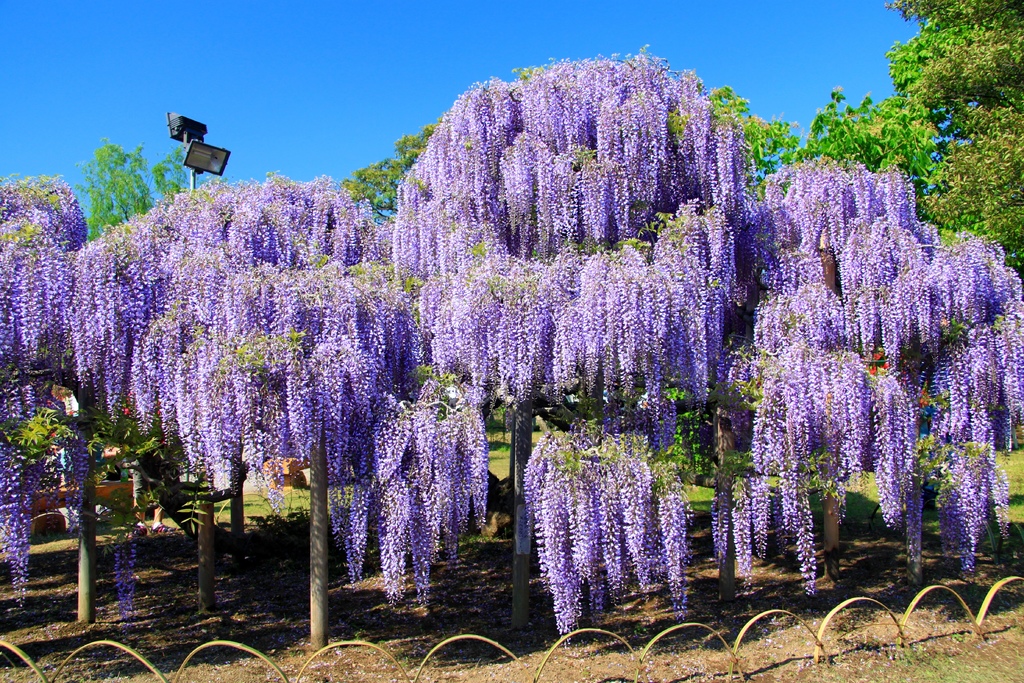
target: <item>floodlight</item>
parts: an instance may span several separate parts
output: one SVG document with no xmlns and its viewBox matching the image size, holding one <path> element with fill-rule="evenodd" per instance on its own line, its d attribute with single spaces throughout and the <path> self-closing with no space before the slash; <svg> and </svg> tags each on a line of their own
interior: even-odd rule
<svg viewBox="0 0 1024 683">
<path fill-rule="evenodd" d="M 191 140 L 188 144 L 185 154 L 184 165 L 199 173 L 208 172 L 219 176 L 223 175 L 230 154 L 229 150 L 209 145 L 199 140 Z"/>
<path fill-rule="evenodd" d="M 186 147 L 184 165 L 189 168 L 189 181 L 190 190 L 195 190 L 198 174 L 208 172 L 219 176 L 223 175 L 230 154 L 229 150 L 205 144 L 204 138 L 208 131 L 206 125 L 193 119 L 173 113 L 168 112 L 166 116 L 168 129 L 172 139 L 182 142 Z"/>
<path fill-rule="evenodd" d="M 201 122 L 173 113 L 167 113 L 167 123 L 171 138 L 185 144 L 196 139 L 202 141 L 207 131 L 207 126 Z"/>
</svg>

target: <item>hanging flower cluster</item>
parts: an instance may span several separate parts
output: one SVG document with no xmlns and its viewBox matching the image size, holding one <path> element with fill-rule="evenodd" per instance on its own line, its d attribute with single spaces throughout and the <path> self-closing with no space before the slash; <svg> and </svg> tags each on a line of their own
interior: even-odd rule
<svg viewBox="0 0 1024 683">
<path fill-rule="evenodd" d="M 571 243 L 610 244 L 640 236 L 659 213 L 674 214 L 680 206 L 691 202 L 703 208 L 718 207 L 732 218 L 743 213 L 746 171 L 742 134 L 733 126 L 713 117 L 711 102 L 694 76 L 675 77 L 662 63 L 642 55 L 625 61 L 603 60 L 561 63 L 531 72 L 512 84 L 493 79 L 466 92 L 442 119 L 422 156 L 399 190 L 399 205 L 392 235 L 394 263 L 420 276 L 464 270 L 478 245 L 485 245 L 489 253 L 527 258 L 552 256 Z"/>
<path fill-rule="evenodd" d="M 23 597 L 28 574 L 29 540 L 34 503 L 40 495 L 56 494 L 63 483 L 69 487 L 67 506 L 72 511 L 71 522 L 76 523 L 87 466 L 85 446 L 77 431 L 66 423 L 64 406 L 50 388 L 66 379 L 70 372 L 68 335 L 70 322 L 73 262 L 75 252 L 85 241 L 87 228 L 79 206 L 69 187 L 60 180 L 31 179 L 0 183 L 0 269 L 4 274 L 0 281 L 0 553 L 11 565 L 13 582 L 19 595 Z"/>
<path fill-rule="evenodd" d="M 88 457 L 85 442 L 75 426 L 68 422 L 63 403 L 54 398 L 50 388 L 41 381 L 23 381 L 13 378 L 4 382 L 0 391 L 0 516 L 0 552 L 12 566 L 12 580 L 19 597 L 23 597 L 27 580 L 31 525 L 38 500 L 54 500 L 63 493 L 64 503 L 69 512 L 70 529 L 75 529 L 79 520 L 83 488 L 88 472 Z"/>
<path fill-rule="evenodd" d="M 990 501 L 995 501 L 996 518 L 1004 535 L 1009 532 L 1008 508 L 1009 484 L 1007 476 L 996 464 L 994 451 L 991 446 L 969 443 L 949 446 L 940 449 L 943 456 L 939 464 L 941 485 L 939 490 L 938 505 L 944 552 L 951 556 L 958 554 L 964 572 L 973 572 L 975 564 L 975 552 L 978 542 L 987 530 L 990 514 Z"/>
<path fill-rule="evenodd" d="M 783 486 L 804 500 L 814 481 L 841 498 L 847 480 L 860 471 L 875 471 L 884 520 L 897 527 L 906 525 L 911 539 L 920 535 L 919 482 L 923 476 L 916 452 L 917 435 L 924 420 L 918 405 L 921 395 L 938 410 L 930 419 L 932 434 L 943 440 L 984 450 L 1009 444 L 1011 425 L 1021 417 L 1022 374 L 1014 364 L 1023 345 L 1021 284 L 997 248 L 969 235 L 941 245 L 933 228 L 916 220 L 911 185 L 895 173 L 870 173 L 863 168 L 821 163 L 787 169 L 769 179 L 765 202 L 771 209 L 776 255 L 766 273 L 769 295 L 758 310 L 755 338 L 759 351 L 764 397 L 755 415 L 754 463 L 760 473 L 781 476 Z M 814 569 L 808 503 L 793 501 L 788 492 L 783 496 L 784 524 L 796 537 L 809 589 Z M 988 485 L 963 488 L 956 500 L 974 495 L 970 508 L 980 512 L 1006 505 L 1000 488 Z M 1000 477 L 994 458 L 977 465 L 994 481 Z M 947 516 L 968 507 L 943 497 Z M 962 521 L 962 535 L 980 534 L 980 526 Z M 972 552 L 977 538 L 953 545 Z M 964 567 L 973 566 L 973 557 L 963 557 Z"/>
<path fill-rule="evenodd" d="M 675 610 L 680 616 L 685 610 L 686 566 L 689 562 L 688 525 L 689 505 L 679 481 L 670 476 L 656 483 L 651 452 L 644 438 L 633 435 L 607 436 L 598 440 L 581 432 L 567 435 L 546 434 L 537 444 L 528 464 L 525 484 L 526 500 L 536 531 L 542 576 L 553 597 L 558 628 L 563 634 L 573 630 L 581 614 L 585 590 L 592 612 L 602 611 L 607 597 L 617 601 L 631 577 L 647 587 L 658 577 L 666 576 Z"/>
<path fill-rule="evenodd" d="M 135 583 L 134 571 L 136 560 L 137 549 L 132 537 L 128 537 L 114 546 L 114 564 L 115 582 L 117 587 L 119 615 L 123 623 L 127 623 L 134 614 Z"/>
<path fill-rule="evenodd" d="M 259 297 L 258 284 L 239 283 L 247 274 L 270 270 L 312 270 L 329 263 L 349 267 L 378 254 L 372 221 L 367 211 L 354 205 L 347 193 L 333 186 L 326 178 L 302 185 L 275 176 L 262 185 L 215 185 L 190 194 L 182 193 L 146 214 L 110 230 L 80 251 L 75 268 L 72 337 L 79 374 L 97 387 L 110 410 L 129 393 L 136 348 L 155 320 L 184 308 L 190 323 L 208 326 L 227 321 L 231 308 L 221 305 L 233 280 L 237 291 L 251 285 L 249 295 Z"/>
<path fill-rule="evenodd" d="M 437 275 L 426 282 L 420 293 L 420 318 L 429 360 L 439 372 L 457 373 L 493 395 L 519 400 L 541 393 L 558 396 L 567 391 L 593 391 L 600 376 L 605 388 L 625 400 L 641 404 L 641 419 L 631 421 L 651 436 L 656 446 L 670 444 L 675 424 L 675 404 L 664 399 L 664 389 L 671 385 L 687 390 L 695 403 L 703 402 L 723 360 L 724 329 L 729 318 L 734 269 L 732 233 L 719 211 L 700 216 L 686 206 L 666 226 L 656 248 L 645 253 L 629 243 L 615 251 L 590 254 L 563 253 L 549 263 L 486 255 L 462 273 Z"/>
<path fill-rule="evenodd" d="M 52 501 L 59 495 L 62 486 L 67 487 L 66 501 L 73 530 L 77 526 L 82 502 L 81 492 L 88 470 L 85 442 L 77 430 L 63 419 L 63 406 L 56 411 L 51 402 L 35 391 L 36 387 L 24 387 L 20 404 L 12 405 L 9 399 L 0 405 L 6 419 L 0 423 L 0 553 L 11 565 L 11 580 L 19 600 L 24 598 L 29 575 L 29 542 L 36 503 L 39 499 Z"/>
<path fill-rule="evenodd" d="M 850 477 L 870 467 L 871 421 L 871 394 L 867 375 L 859 357 L 854 354 L 826 354 L 802 345 L 794 345 L 781 352 L 766 369 L 763 379 L 763 399 L 757 409 L 752 446 L 754 468 L 759 473 L 779 476 L 783 495 L 783 526 L 797 541 L 797 551 L 808 590 L 813 592 L 815 572 L 812 523 L 808 497 L 812 482 L 828 489 L 842 501 L 845 486 Z"/>
<path fill-rule="evenodd" d="M 30 180 L 0 183 L 0 269 L 5 275 L 0 281 L 0 365 L 22 368 L 47 368 L 64 371 L 73 286 L 71 267 L 74 252 L 85 242 L 87 228 L 79 206 L 69 187 L 60 180 Z"/>
<path fill-rule="evenodd" d="M 375 483 L 379 510 L 378 531 L 386 592 L 393 603 L 401 597 L 406 567 L 406 556 L 411 555 L 414 580 L 419 600 L 426 601 L 429 591 L 430 564 L 439 558 L 439 549 L 446 548 L 448 560 L 455 560 L 459 534 L 467 531 L 471 515 L 482 526 L 486 509 L 489 450 L 484 422 L 474 403 L 456 388 L 431 379 L 425 382 L 415 403 L 396 407 L 396 414 L 376 436 Z M 356 556 L 362 557 L 362 549 L 355 549 Z"/>
<path fill-rule="evenodd" d="M 420 319 L 431 363 L 438 373 L 457 373 L 466 377 L 476 386 L 489 389 L 496 395 L 520 400 L 533 396 L 545 383 L 550 384 L 552 375 L 551 359 L 555 333 L 555 311 L 574 283 L 559 282 L 556 275 L 572 273 L 570 268 L 549 268 L 542 265 L 489 255 L 460 276 L 440 276 L 427 281 L 420 292 Z"/>
<path fill-rule="evenodd" d="M 222 316 L 205 327 L 181 305 L 156 320 L 142 339 L 133 363 L 132 391 L 142 420 L 159 416 L 165 428 L 179 436 L 191 465 L 208 473 L 220 485 L 229 481 L 232 466 L 241 458 L 256 474 L 270 461 L 290 458 L 305 459 L 322 430 L 331 466 L 331 481 L 344 486 L 370 472 L 368 448 L 380 409 L 393 394 L 406 395 L 414 388 L 412 374 L 419 361 L 418 337 L 407 297 L 374 270 L 355 275 L 334 264 L 302 272 L 259 269 L 229 279 L 220 305 Z"/>
</svg>

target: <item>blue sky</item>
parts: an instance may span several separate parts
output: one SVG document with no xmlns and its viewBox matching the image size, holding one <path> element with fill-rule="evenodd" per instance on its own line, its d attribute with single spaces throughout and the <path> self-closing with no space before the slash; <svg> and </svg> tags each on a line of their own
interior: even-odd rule
<svg viewBox="0 0 1024 683">
<path fill-rule="evenodd" d="M 884 53 L 895 41 L 911 38 L 917 30 L 879 0 L 771 2 L 730 1 L 590 2 L 434 3 L 260 2 L 89 2 L 0 0 L 0 175 L 62 175 L 73 184 L 82 180 L 77 164 L 88 159 L 103 137 L 131 149 L 142 142 L 151 161 L 171 150 L 163 114 L 172 110 L 208 124 L 207 142 L 232 149 L 228 180 L 261 179 L 273 171 L 301 181 L 325 174 L 341 180 L 354 170 L 390 155 L 395 139 L 437 119 L 466 88 L 493 76 L 510 80 L 513 68 L 545 64 L 549 61 L 635 53 L 643 46 L 678 70 L 694 70 L 710 88 L 728 84 L 751 102 L 752 111 L 766 118 L 785 117 L 806 127 L 837 85 L 855 102 L 869 91 L 876 100 L 892 93 Z"/>
</svg>

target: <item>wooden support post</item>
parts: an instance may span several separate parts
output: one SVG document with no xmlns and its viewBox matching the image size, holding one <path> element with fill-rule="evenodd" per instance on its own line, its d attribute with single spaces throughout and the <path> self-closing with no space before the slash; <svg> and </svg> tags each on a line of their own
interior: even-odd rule
<svg viewBox="0 0 1024 683">
<path fill-rule="evenodd" d="M 905 518 L 906 522 L 907 574 L 908 583 L 913 586 L 923 586 L 922 544 L 923 522 L 922 518 L 923 512 L 923 477 L 919 464 L 915 459 L 914 469 L 911 481 L 911 489 L 906 503 Z M 922 421 L 920 414 L 915 427 L 915 434 L 920 438 L 929 434 L 931 430 L 931 421 Z"/>
<path fill-rule="evenodd" d="M 241 453 L 239 453 L 238 459 L 232 470 L 231 481 L 232 494 L 236 494 L 230 500 L 230 531 L 232 535 L 239 536 L 244 534 L 245 517 L 244 506 L 244 498 L 245 466 L 242 461 Z"/>
<path fill-rule="evenodd" d="M 77 621 L 81 623 L 94 623 L 96 618 L 96 533 L 95 488 L 90 477 L 83 493 L 82 505 L 80 511 L 79 534 L 78 600 L 77 613 Z M 90 474 L 93 465 L 90 461 Z"/>
<path fill-rule="evenodd" d="M 311 645 L 317 651 L 328 643 L 328 554 L 329 520 L 326 452 L 322 432 L 314 446 L 311 456 L 310 491 L 310 623 Z"/>
<path fill-rule="evenodd" d="M 510 449 L 510 456 L 513 462 L 512 466 L 514 495 L 514 535 L 512 628 L 522 628 L 528 626 L 529 616 L 529 584 L 531 530 L 529 520 L 526 513 L 524 483 L 526 465 L 532 451 L 533 411 L 532 400 L 528 399 L 516 403 L 514 407 Z"/>
<path fill-rule="evenodd" d="M 215 609 L 215 512 L 213 503 L 201 503 L 199 507 L 198 552 L 198 574 L 199 608 L 203 613 Z"/>
<path fill-rule="evenodd" d="M 840 577 L 839 565 L 840 543 L 839 539 L 840 527 L 839 513 L 840 509 L 840 500 L 835 496 L 826 493 L 822 498 L 823 511 L 824 563 L 825 577 L 834 582 L 838 582 Z"/>
<path fill-rule="evenodd" d="M 94 623 L 96 618 L 96 561 L 97 557 L 96 538 L 95 481 L 96 462 L 92 452 L 88 452 L 88 465 L 87 474 L 80 511 L 79 543 L 78 592 L 77 620 L 81 623 Z M 86 416 L 93 406 L 92 391 L 78 387 L 79 415 Z"/>
<path fill-rule="evenodd" d="M 728 473 L 726 462 L 729 452 L 735 451 L 735 435 L 731 426 L 731 421 L 722 407 L 715 407 L 714 418 L 715 455 L 720 469 L 716 478 L 716 497 L 721 505 L 719 516 L 725 515 L 726 533 L 726 551 L 723 557 L 719 559 L 719 601 L 734 601 L 736 594 L 736 557 L 735 540 L 732 517 L 734 477 Z"/>
<path fill-rule="evenodd" d="M 913 586 L 923 586 L 922 537 L 922 511 L 923 505 L 920 473 L 916 471 L 912 481 L 912 488 L 907 504 L 906 516 L 907 576 L 908 583 Z"/>
</svg>

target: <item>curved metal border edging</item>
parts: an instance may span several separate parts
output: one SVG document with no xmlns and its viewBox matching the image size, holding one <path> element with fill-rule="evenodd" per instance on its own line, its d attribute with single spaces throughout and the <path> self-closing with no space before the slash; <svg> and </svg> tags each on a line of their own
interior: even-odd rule
<svg viewBox="0 0 1024 683">
<path fill-rule="evenodd" d="M 50 683 L 49 681 L 31 657 L 21 649 L 5 640 L 0 640 L 0 648 L 6 649 L 12 652 L 16 655 L 45 683 Z"/>
<path fill-rule="evenodd" d="M 979 630 L 980 630 L 989 610 L 992 601 L 998 591 L 1008 584 L 1017 581 L 1024 581 L 1024 577 L 1018 576 L 1011 576 L 1003 579 L 994 584 L 989 590 L 980 607 L 976 620 Z M 983 630 L 981 635 L 985 636 Z"/>
<path fill-rule="evenodd" d="M 705 624 L 698 622 L 689 622 L 681 624 L 677 624 L 662 631 L 653 637 L 645 646 L 641 651 L 634 679 L 634 683 L 638 683 L 641 670 L 644 662 L 655 644 L 664 637 L 681 630 L 688 628 L 703 628 L 711 634 L 717 637 L 730 657 L 730 662 L 729 675 L 732 675 L 734 666 L 739 668 L 739 664 L 735 653 L 721 633 L 717 630 Z"/>
<path fill-rule="evenodd" d="M 949 593 L 953 595 L 967 614 L 972 629 L 976 635 L 981 636 L 980 627 L 974 614 L 960 594 L 950 587 L 939 584 L 935 584 L 922 589 L 912 600 L 905 611 L 901 621 L 901 627 L 905 627 L 912 613 L 924 597 L 935 591 L 941 590 Z"/>
<path fill-rule="evenodd" d="M 56 683 L 60 674 L 71 659 L 84 650 L 93 648 L 97 646 L 109 646 L 126 652 L 142 663 L 163 683 L 169 683 L 164 675 L 145 657 L 131 647 L 117 641 L 107 640 L 98 640 L 86 644 L 78 648 L 66 657 L 53 673 L 51 683 Z"/>
<path fill-rule="evenodd" d="M 779 614 L 792 617 L 809 633 L 814 640 L 815 644 L 815 651 L 821 650 L 823 653 L 825 649 L 819 633 L 816 633 L 808 623 L 796 614 L 784 609 L 771 609 L 758 614 L 746 622 L 737 636 L 732 651 L 734 662 L 738 668 L 739 664 L 738 652 L 743 639 L 749 629 L 757 622 L 765 617 Z M 731 667 L 729 675 L 733 674 Z M 739 672 L 743 673 L 742 668 Z"/>
<path fill-rule="evenodd" d="M 214 647 L 227 647 L 243 651 L 260 659 L 269 665 L 280 677 L 286 683 L 291 683 L 287 677 L 274 661 L 261 651 L 255 648 L 234 641 L 222 640 L 214 640 L 203 644 L 192 650 L 181 664 L 173 679 L 173 683 L 177 683 L 189 661 L 200 651 Z"/>
<path fill-rule="evenodd" d="M 547 650 L 534 674 L 533 683 L 538 683 L 543 670 L 546 666 L 549 659 L 557 648 L 563 643 L 576 635 L 587 634 L 597 634 L 609 636 L 624 645 L 629 650 L 630 654 L 635 656 L 635 650 L 622 636 L 606 630 L 597 628 L 582 628 L 570 632 L 562 636 Z"/>
<path fill-rule="evenodd" d="M 318 650 L 307 659 L 294 680 L 298 683 L 301 677 L 311 662 L 322 654 L 330 650 L 340 647 L 363 647 L 372 649 L 382 654 L 390 660 L 401 672 L 407 683 L 413 683 L 407 671 L 398 661 L 390 651 L 383 647 L 366 641 L 356 640 L 350 641 L 339 641 L 330 643 Z"/>
<path fill-rule="evenodd" d="M 472 634 L 460 634 L 446 639 L 434 646 L 423 659 L 418 668 L 413 683 L 418 683 L 425 666 L 434 654 L 444 647 L 452 643 L 463 640 L 471 640 L 485 643 L 494 647 L 512 659 L 516 663 L 520 662 L 519 658 L 501 644 L 485 637 Z"/>
<path fill-rule="evenodd" d="M 897 616 L 885 605 L 879 601 L 869 597 L 856 597 L 845 600 L 835 607 L 828 613 L 819 626 L 816 639 L 816 643 L 813 657 L 815 664 L 819 663 L 821 655 L 824 653 L 823 636 L 832 618 L 841 611 L 849 606 L 858 602 L 869 602 L 882 608 L 892 620 L 898 632 L 898 639 L 897 643 L 900 647 L 904 647 L 906 641 L 903 626 Z"/>
<path fill-rule="evenodd" d="M 719 640 L 730 659 L 728 674 L 732 678 L 736 671 L 745 676 L 739 653 L 745 638 L 754 625 L 768 616 L 779 615 L 791 617 L 814 638 L 813 663 L 819 664 L 822 656 L 827 654 L 824 637 L 832 621 L 842 610 L 859 603 L 867 603 L 880 608 L 888 615 L 897 631 L 897 645 L 904 648 L 907 644 L 906 628 L 911 616 L 925 598 L 936 591 L 949 592 L 967 613 L 972 630 L 983 639 L 986 635 L 983 627 L 996 595 L 1009 584 L 1024 581 L 1024 576 L 1009 576 L 998 581 L 988 590 L 975 616 L 963 596 L 950 586 L 935 584 L 924 588 L 915 595 L 901 616 L 897 616 L 890 608 L 876 599 L 864 596 L 846 599 L 830 610 L 815 630 L 809 623 L 793 612 L 783 609 L 770 609 L 757 614 L 744 624 L 731 647 L 722 631 L 700 622 L 676 624 L 662 631 L 649 640 L 639 652 L 623 637 L 613 632 L 597 628 L 580 628 L 564 635 L 546 650 L 532 677 L 533 683 L 539 683 L 543 671 L 558 648 L 575 636 L 591 634 L 605 636 L 624 646 L 636 663 L 633 683 L 638 683 L 643 666 L 658 643 L 667 636 L 686 629 L 695 628 L 702 629 Z M 315 659 L 330 650 L 345 647 L 368 648 L 385 657 L 400 671 L 406 683 L 419 683 L 426 666 L 443 648 L 460 641 L 477 641 L 489 645 L 521 666 L 524 662 L 500 642 L 474 634 L 460 634 L 444 639 L 430 650 L 419 664 L 414 678 L 392 652 L 384 646 L 361 640 L 336 641 L 318 650 L 306 659 L 295 679 L 289 679 L 272 658 L 255 648 L 235 641 L 213 640 L 198 646 L 189 653 L 173 677 L 173 683 L 178 683 L 189 662 L 201 651 L 215 647 L 226 647 L 239 650 L 258 658 L 270 666 L 284 683 L 297 683 Z M 140 662 L 163 683 L 169 680 L 143 655 L 128 645 L 112 640 L 97 640 L 78 647 L 62 661 L 49 678 L 29 655 L 12 643 L 0 638 L 0 654 L 5 650 L 12 652 L 44 683 L 55 683 L 70 661 L 87 649 L 109 646 L 127 653 Z M 701 643 L 698 647 L 706 647 L 708 643 Z"/>
</svg>

